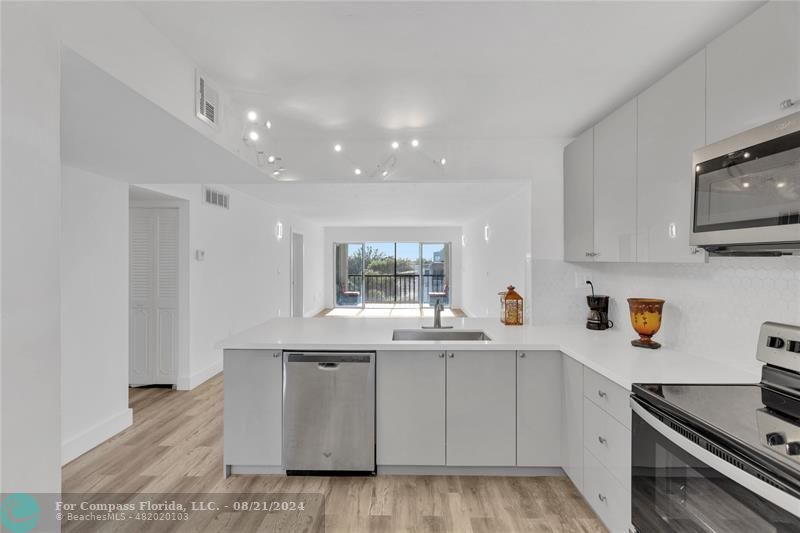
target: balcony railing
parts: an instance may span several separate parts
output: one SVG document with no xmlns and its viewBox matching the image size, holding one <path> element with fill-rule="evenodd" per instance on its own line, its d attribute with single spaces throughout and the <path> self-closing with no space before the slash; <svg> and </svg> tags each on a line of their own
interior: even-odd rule
<svg viewBox="0 0 800 533">
<path fill-rule="evenodd" d="M 344 305 L 374 304 L 419 304 L 421 299 L 424 304 L 430 303 L 431 298 L 440 298 L 444 304 L 448 304 L 448 290 L 444 274 L 411 274 L 383 275 L 367 274 L 365 275 L 348 275 L 347 290 L 340 293 L 339 304 Z"/>
</svg>

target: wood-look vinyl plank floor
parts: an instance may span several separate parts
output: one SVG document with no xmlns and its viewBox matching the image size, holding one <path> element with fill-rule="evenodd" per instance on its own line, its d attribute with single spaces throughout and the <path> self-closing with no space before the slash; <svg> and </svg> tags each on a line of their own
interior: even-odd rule
<svg viewBox="0 0 800 533">
<path fill-rule="evenodd" d="M 426 476 L 326 477 L 247 476 L 239 474 L 224 480 L 222 457 L 222 412 L 223 378 L 221 373 L 191 392 L 157 388 L 129 389 L 130 404 L 134 412 L 133 426 L 63 467 L 62 492 L 102 501 L 104 493 L 126 494 L 130 501 L 149 498 L 149 493 L 165 498 L 205 500 L 207 494 L 252 494 L 323 495 L 325 513 L 245 513 L 226 510 L 193 514 L 189 522 L 117 523 L 97 529 L 85 524 L 65 524 L 63 531 L 165 532 L 182 531 L 216 533 L 262 531 L 291 533 L 321 531 L 328 533 L 524 533 L 602 533 L 606 531 L 567 477 Z"/>
</svg>

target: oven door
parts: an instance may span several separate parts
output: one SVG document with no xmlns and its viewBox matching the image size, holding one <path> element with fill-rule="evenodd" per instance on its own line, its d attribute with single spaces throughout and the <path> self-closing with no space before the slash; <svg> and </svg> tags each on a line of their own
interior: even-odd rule
<svg viewBox="0 0 800 533">
<path fill-rule="evenodd" d="M 795 114 L 781 121 L 777 121 L 699 150 L 694 155 L 693 227 L 690 244 L 709 247 L 749 244 L 790 243 L 800 241 L 800 114 Z"/>
<path fill-rule="evenodd" d="M 770 484 L 772 480 L 763 472 L 758 473 L 766 482 L 741 469 L 748 466 L 739 458 L 720 450 L 708 451 L 703 438 L 684 426 L 679 427 L 680 433 L 667 425 L 671 420 L 655 409 L 646 408 L 634 399 L 632 403 L 633 414 L 632 427 L 632 522 L 636 531 L 643 533 L 681 533 L 688 532 L 741 533 L 800 532 L 800 499 Z M 721 456 L 737 462 L 737 467 L 725 460 Z"/>
</svg>

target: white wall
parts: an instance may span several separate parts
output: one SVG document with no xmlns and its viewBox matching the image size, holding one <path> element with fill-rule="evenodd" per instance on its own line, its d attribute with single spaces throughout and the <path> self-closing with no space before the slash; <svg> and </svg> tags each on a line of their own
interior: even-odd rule
<svg viewBox="0 0 800 533">
<path fill-rule="evenodd" d="M 461 242 L 462 228 L 453 226 L 427 227 L 423 226 L 413 227 L 382 227 L 378 226 L 350 227 L 329 226 L 324 228 L 324 246 L 322 250 L 324 265 L 324 298 L 327 307 L 331 308 L 335 306 L 334 301 L 334 243 L 360 242 L 451 242 L 451 272 L 452 280 L 451 307 L 461 307 L 463 288 L 461 280 L 462 262 Z"/>
<path fill-rule="evenodd" d="M 532 317 L 535 324 L 583 324 L 587 314 L 585 276 L 591 277 L 598 293 L 611 295 L 610 315 L 617 327 L 631 332 L 631 339 L 636 337 L 630 325 L 626 298 L 631 297 L 658 297 L 666 299 L 662 328 L 656 337 L 664 345 L 701 356 L 757 371 L 759 365 L 755 360 L 755 345 L 760 324 L 767 320 L 800 324 L 800 257 L 782 258 L 711 258 L 707 264 L 683 264 L 567 263 L 563 261 L 563 176 L 560 149 L 552 157 L 551 166 L 560 170 L 534 178 L 532 192 Z"/>
<path fill-rule="evenodd" d="M 60 212 L 60 46 L 68 46 L 186 123 L 237 154 L 241 147 L 237 122 L 214 131 L 194 118 L 192 99 L 195 64 L 154 29 L 134 6 L 112 2 L 78 3 L 2 2 L 2 155 L 2 254 L 2 299 L 0 303 L 3 333 L 0 343 L 0 397 L 2 445 L 0 451 L 0 489 L 5 492 L 19 491 L 57 493 L 60 489 L 61 442 L 60 411 Z"/>
<path fill-rule="evenodd" d="M 529 318 L 530 254 L 531 237 L 530 189 L 527 184 L 520 187 L 520 192 L 472 219 L 464 228 L 465 244 L 462 251 L 463 261 L 464 311 L 470 316 L 487 317 L 499 317 L 501 312 L 498 293 L 506 290 L 507 285 L 515 285 L 517 292 L 525 298 L 526 322 Z M 488 224 L 488 241 L 484 230 Z"/>
<path fill-rule="evenodd" d="M 274 317 L 290 315 L 290 235 L 293 222 L 290 216 L 278 208 L 237 190 L 218 185 L 211 186 L 230 193 L 230 210 L 202 203 L 202 185 L 143 185 L 142 187 L 189 201 L 189 235 L 191 260 L 189 270 L 190 360 L 187 373 L 179 377 L 179 388 L 186 389 L 195 387 L 222 369 L 222 355 L 216 344 L 228 336 Z M 302 228 L 311 243 L 320 241 L 321 230 L 304 221 L 296 221 L 293 227 Z M 322 301 L 319 288 L 312 285 L 304 290 L 306 301 Z M 313 254 L 307 259 L 308 269 L 304 275 L 313 279 L 314 259 Z M 283 225 L 283 239 L 276 239 L 275 226 L 280 221 Z M 194 259 L 195 250 L 205 250 L 205 259 L 199 262 Z"/>
<path fill-rule="evenodd" d="M 64 166 L 62 173 L 61 236 L 61 350 L 62 356 L 61 391 L 62 462 L 66 463 L 132 424 L 132 412 L 128 405 L 128 333 L 128 267 L 129 184 Z"/>
<path fill-rule="evenodd" d="M 59 36 L 49 12 L 50 4 L 2 2 L 2 15 L 2 186 L 1 226 L 2 266 L 0 313 L 3 328 L 0 349 L 0 399 L 2 434 L 0 491 L 5 492 L 31 492 L 56 493 L 60 491 L 61 463 L 60 376 L 61 372 L 60 327 L 60 223 Z"/>
</svg>

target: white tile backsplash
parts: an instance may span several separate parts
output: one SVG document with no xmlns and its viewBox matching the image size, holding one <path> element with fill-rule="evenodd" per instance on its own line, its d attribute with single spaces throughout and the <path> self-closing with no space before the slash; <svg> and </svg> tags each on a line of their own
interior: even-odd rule
<svg viewBox="0 0 800 533">
<path fill-rule="evenodd" d="M 800 324 L 800 257 L 776 258 L 710 258 L 707 264 L 568 263 L 555 260 L 533 260 L 532 318 L 534 324 L 583 323 L 587 314 L 585 297 L 589 292 L 589 286 L 576 287 L 576 279 L 581 280 L 587 275 L 591 277 L 597 293 L 611 296 L 610 317 L 618 328 L 631 331 L 631 338 L 637 337 L 630 324 L 626 298 L 631 297 L 655 297 L 666 299 L 661 329 L 655 338 L 661 343 L 682 351 L 714 359 L 727 364 L 750 367 L 755 366 L 755 345 L 760 324 L 767 320 Z"/>
</svg>

